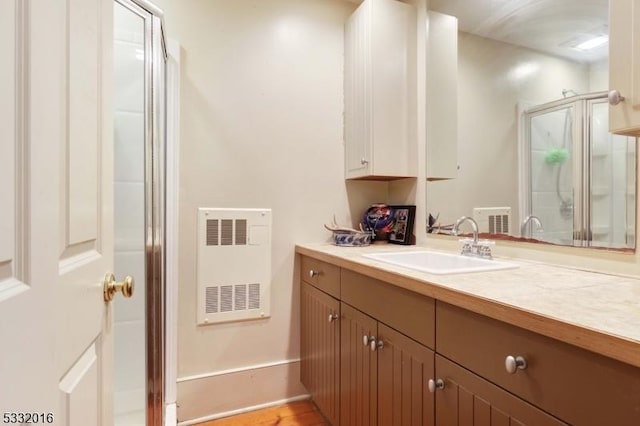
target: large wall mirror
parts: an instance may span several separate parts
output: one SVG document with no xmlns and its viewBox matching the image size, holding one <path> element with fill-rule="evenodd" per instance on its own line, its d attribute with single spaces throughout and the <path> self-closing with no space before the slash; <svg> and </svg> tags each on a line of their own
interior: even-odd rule
<svg viewBox="0 0 640 426">
<path fill-rule="evenodd" d="M 429 0 L 429 9 L 458 18 L 458 76 L 457 141 L 457 178 L 431 181 L 427 185 L 427 210 L 436 220 L 430 231 L 443 233 L 462 215 L 476 218 L 482 233 L 489 233 L 489 238 L 522 239 L 562 245 L 592 247 L 631 251 L 635 249 L 636 229 L 636 139 L 608 133 L 608 1 L 602 0 Z"/>
</svg>

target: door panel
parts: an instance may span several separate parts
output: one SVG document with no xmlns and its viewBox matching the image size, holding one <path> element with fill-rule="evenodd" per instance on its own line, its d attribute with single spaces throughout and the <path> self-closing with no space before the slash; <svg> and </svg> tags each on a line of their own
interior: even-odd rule
<svg viewBox="0 0 640 426">
<path fill-rule="evenodd" d="M 67 46 L 68 105 L 68 133 L 66 158 L 68 159 L 67 176 L 68 199 L 66 205 L 68 209 L 67 216 L 67 248 L 85 242 L 85 251 L 96 241 L 98 232 L 98 192 L 100 164 L 99 149 L 101 138 L 96 138 L 100 121 L 99 71 L 101 63 L 101 52 L 98 28 L 100 24 L 100 4 L 102 0 L 69 0 L 67 17 L 70 35 Z"/>
<path fill-rule="evenodd" d="M 427 390 L 427 383 L 434 373 L 434 355 L 432 351 L 383 324 L 378 323 L 378 338 L 385 344 L 378 352 L 378 418 L 380 424 L 389 425 L 434 425 L 434 402 L 433 395 Z"/>
<path fill-rule="evenodd" d="M 340 352 L 339 319 L 328 321 L 329 316 L 339 315 L 340 309 L 339 301 L 306 283 L 301 282 L 301 380 L 310 393 L 316 404 L 331 423 L 335 426 L 339 425 L 339 407 L 340 403 L 339 376 L 339 356 Z"/>
<path fill-rule="evenodd" d="M 358 425 L 377 425 L 377 359 L 376 352 L 371 351 L 369 347 L 363 344 L 363 336 L 370 336 L 377 337 L 377 322 L 372 318 L 344 303 L 341 303 L 340 334 L 341 343 L 340 384 L 340 422 L 341 426 Z"/>
<path fill-rule="evenodd" d="M 100 367 L 96 344 L 92 344 L 88 349 L 71 368 L 69 372 L 64 376 L 60 383 L 60 390 L 62 394 L 60 410 L 60 415 L 58 418 L 61 424 L 66 424 L 72 426 L 80 426 L 94 424 L 100 424 L 98 403 L 101 398 L 98 391 L 99 385 Z"/>
</svg>

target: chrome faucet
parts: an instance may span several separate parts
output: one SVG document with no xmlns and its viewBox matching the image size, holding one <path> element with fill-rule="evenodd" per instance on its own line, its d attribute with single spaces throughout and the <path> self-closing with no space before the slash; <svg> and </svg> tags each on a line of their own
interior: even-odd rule
<svg viewBox="0 0 640 426">
<path fill-rule="evenodd" d="M 526 233 L 527 227 L 527 226 L 530 222 L 535 224 L 536 226 L 536 230 L 541 232 L 543 231 L 543 227 L 540 220 L 537 216 L 533 215 L 529 215 L 524 219 L 522 224 L 521 227 L 521 237 L 525 237 L 527 235 L 531 236 L 532 232 Z"/>
<path fill-rule="evenodd" d="M 459 232 L 459 227 L 464 221 L 469 221 L 472 227 L 473 233 L 473 246 L 478 246 L 478 227 L 477 223 L 473 218 L 466 216 L 462 216 L 457 220 L 452 229 L 451 234 L 457 236 Z"/>
<path fill-rule="evenodd" d="M 461 255 L 490 259 L 492 258 L 490 246 L 493 242 L 487 240 L 479 241 L 478 236 L 479 232 L 477 222 L 470 217 L 462 216 L 457 220 L 452 229 L 451 234 L 454 235 L 458 235 L 460 225 L 467 220 L 471 224 L 473 232 L 473 239 L 471 242 L 467 241 L 463 241 L 464 243 L 461 253 Z"/>
</svg>

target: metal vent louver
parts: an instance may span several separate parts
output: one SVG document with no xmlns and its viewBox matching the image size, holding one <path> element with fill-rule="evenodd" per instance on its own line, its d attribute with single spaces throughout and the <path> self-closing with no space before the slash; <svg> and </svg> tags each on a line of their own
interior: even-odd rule
<svg viewBox="0 0 640 426">
<path fill-rule="evenodd" d="M 205 305 L 207 314 L 211 314 L 236 311 L 240 311 L 256 309 L 260 309 L 260 283 L 253 283 L 251 284 L 223 285 L 224 286 L 210 286 L 206 287 L 206 300 Z"/>
<path fill-rule="evenodd" d="M 247 245 L 247 219 L 237 219 L 235 222 L 235 245 Z"/>
<path fill-rule="evenodd" d="M 488 219 L 489 225 L 489 233 L 508 234 L 509 232 L 509 215 L 489 215 Z"/>
<path fill-rule="evenodd" d="M 218 245 L 219 237 L 219 221 L 214 219 L 215 220 L 207 220 L 206 239 L 208 246 L 214 246 Z"/>
<path fill-rule="evenodd" d="M 206 287 L 206 314 L 217 313 L 219 310 L 218 287 Z"/>
</svg>

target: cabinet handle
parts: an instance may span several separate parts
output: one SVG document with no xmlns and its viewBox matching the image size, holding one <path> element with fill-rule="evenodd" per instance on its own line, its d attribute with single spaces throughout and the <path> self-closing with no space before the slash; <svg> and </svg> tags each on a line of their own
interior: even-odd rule
<svg viewBox="0 0 640 426">
<path fill-rule="evenodd" d="M 309 277 L 312 278 L 313 278 L 320 275 L 322 273 L 319 271 L 313 270 L 309 270 Z"/>
<path fill-rule="evenodd" d="M 368 347 L 371 342 L 375 342 L 375 337 L 373 336 L 364 335 L 363 338 L 363 345 Z"/>
<path fill-rule="evenodd" d="M 361 165 L 366 165 L 370 162 L 368 160 L 363 157 L 362 159 L 361 157 Z"/>
<path fill-rule="evenodd" d="M 625 97 L 617 90 L 610 90 L 608 94 L 608 100 L 610 105 L 614 106 L 625 100 Z"/>
<path fill-rule="evenodd" d="M 330 323 L 338 319 L 340 317 L 335 313 L 331 313 L 330 315 L 329 313 L 328 319 Z"/>
<path fill-rule="evenodd" d="M 506 371 L 510 374 L 515 374 L 518 369 L 523 370 L 527 368 L 527 362 L 525 358 L 521 356 L 514 357 L 510 355 L 505 358 L 505 365 Z"/>
<path fill-rule="evenodd" d="M 438 379 L 434 380 L 429 378 L 428 383 L 428 388 L 430 393 L 435 393 L 436 390 L 440 389 L 444 389 L 445 385 L 444 381 L 442 379 Z"/>
<path fill-rule="evenodd" d="M 384 344 L 382 340 L 376 340 L 375 338 L 373 339 L 372 339 L 370 343 L 370 347 L 371 351 L 375 351 L 384 347 Z"/>
</svg>

